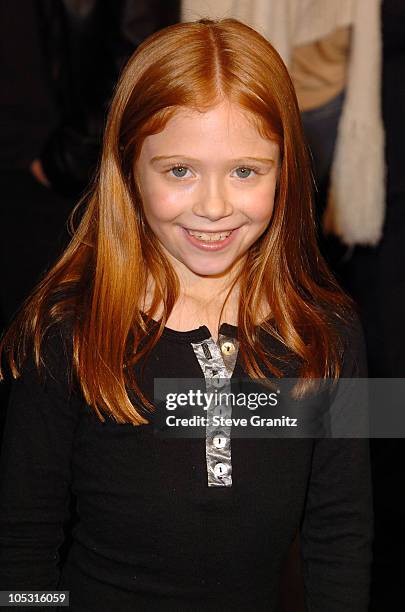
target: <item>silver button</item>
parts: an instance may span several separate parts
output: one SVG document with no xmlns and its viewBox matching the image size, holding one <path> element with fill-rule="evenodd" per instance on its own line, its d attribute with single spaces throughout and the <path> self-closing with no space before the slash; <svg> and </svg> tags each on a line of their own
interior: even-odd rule
<svg viewBox="0 0 405 612">
<path fill-rule="evenodd" d="M 219 434 L 214 437 L 213 438 L 213 445 L 217 448 L 221 449 L 225 447 L 226 445 L 227 438 L 222 434 Z"/>
<path fill-rule="evenodd" d="M 226 341 L 222 343 L 221 348 L 222 353 L 226 355 L 230 355 L 234 353 L 235 351 L 235 345 L 230 341 Z"/>
<path fill-rule="evenodd" d="M 213 416 L 222 417 L 231 417 L 232 409 L 232 407 L 224 404 L 218 404 L 213 407 L 211 413 Z M 218 422 L 216 426 L 221 426 Z"/>
<path fill-rule="evenodd" d="M 218 463 L 213 467 L 214 475 L 218 478 L 226 476 L 229 470 L 229 468 L 226 464 L 222 463 Z"/>
</svg>

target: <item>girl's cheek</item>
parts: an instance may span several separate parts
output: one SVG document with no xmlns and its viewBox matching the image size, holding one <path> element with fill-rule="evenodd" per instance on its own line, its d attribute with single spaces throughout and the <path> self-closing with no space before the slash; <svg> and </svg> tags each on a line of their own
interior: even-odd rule
<svg viewBox="0 0 405 612">
<path fill-rule="evenodd" d="M 169 220 L 181 213 L 187 204 L 185 206 L 185 200 L 184 195 L 176 193 L 174 190 L 170 190 L 161 187 L 159 188 L 152 189 L 145 195 L 144 202 L 145 207 L 153 216 L 162 220 Z"/>
<path fill-rule="evenodd" d="M 265 222 L 272 216 L 274 208 L 274 194 L 270 193 L 266 193 L 266 195 L 258 195 L 247 202 L 245 202 L 242 209 L 245 214 L 253 220 L 259 222 Z"/>
</svg>

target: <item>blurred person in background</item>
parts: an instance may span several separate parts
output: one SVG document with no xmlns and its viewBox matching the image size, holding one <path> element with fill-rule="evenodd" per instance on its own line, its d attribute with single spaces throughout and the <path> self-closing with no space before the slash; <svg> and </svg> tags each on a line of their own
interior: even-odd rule
<svg viewBox="0 0 405 612">
<path fill-rule="evenodd" d="M 405 170 L 404 165 L 405 121 L 403 112 L 405 107 L 405 0 L 384 0 L 379 7 L 379 29 L 382 36 L 380 41 L 376 31 L 369 39 L 374 48 L 368 66 L 363 65 L 363 78 L 366 69 L 374 81 L 368 89 L 357 89 L 357 99 L 364 104 L 367 90 L 374 93 L 374 104 L 379 103 L 384 129 L 386 170 L 385 199 L 378 240 L 365 240 L 363 235 L 347 242 L 352 246 L 340 262 L 335 256 L 343 251 L 341 243 L 323 238 L 325 248 L 343 285 L 356 300 L 365 330 L 368 353 L 369 376 L 375 378 L 405 377 L 404 334 L 400 325 L 405 301 L 405 273 L 401 262 L 405 260 Z M 325 204 L 334 145 L 344 102 L 345 89 L 318 108 L 311 108 L 311 97 L 316 98 L 316 76 L 319 75 L 319 93 L 325 92 L 343 76 L 347 84 L 352 46 L 355 42 L 352 25 L 350 30 L 340 29 L 318 43 L 295 48 L 293 52 L 292 74 L 301 106 L 303 123 L 313 155 L 315 174 L 318 185 L 318 200 L 320 208 Z M 402 551 L 405 544 L 405 494 L 402 487 L 398 487 L 405 471 L 405 449 L 403 439 L 371 439 L 371 450 L 374 493 L 375 531 L 371 610 L 375 612 L 392 607 L 402 598 Z M 365 143 L 375 148 L 375 131 L 371 129 Z M 376 50 L 382 49 L 382 62 L 376 63 Z M 368 10 L 374 6 L 371 2 L 363 7 Z M 362 186 L 361 173 L 357 185 Z M 357 201 L 353 195 L 351 205 Z M 375 98 L 377 91 L 381 102 Z"/>
<path fill-rule="evenodd" d="M 136 48 L 150 33 L 179 20 L 179 0 L 39 0 L 21 3 L 3 0 L 0 5 L 0 186 L 2 195 L 1 218 L 1 255 L 2 278 L 0 293 L 0 331 L 8 324 L 23 301 L 50 264 L 66 244 L 68 239 L 67 220 L 75 205 L 88 186 L 97 166 L 106 111 L 122 66 Z M 0 405 L 5 406 L 7 399 L 7 387 L 1 385 Z M 5 414 L 1 411 L 0 425 Z"/>
<path fill-rule="evenodd" d="M 3 200 L 1 224 L 2 230 L 2 267 L 3 273 L 0 308 L 4 326 L 11 318 L 20 304 L 65 242 L 66 220 L 73 207 L 88 185 L 97 165 L 105 117 L 111 95 L 122 66 L 143 39 L 153 32 L 178 20 L 178 2 L 153 0 L 39 0 L 22 4 L 7 0 L 0 4 L 0 39 L 1 77 L 0 113 L 2 141 L 0 147 L 0 182 Z"/>
</svg>

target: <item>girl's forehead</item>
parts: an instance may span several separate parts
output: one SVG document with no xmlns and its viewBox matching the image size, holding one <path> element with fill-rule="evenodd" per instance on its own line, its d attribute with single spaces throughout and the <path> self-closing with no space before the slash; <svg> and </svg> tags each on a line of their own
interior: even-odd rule
<svg viewBox="0 0 405 612">
<path fill-rule="evenodd" d="M 177 148 L 180 144 L 195 148 L 208 147 L 208 148 L 229 146 L 234 147 L 253 147 L 253 148 L 274 146 L 275 142 L 262 137 L 259 133 L 252 115 L 240 106 L 226 101 L 203 111 L 182 107 L 176 110 L 174 114 L 167 122 L 163 130 L 146 138 L 144 143 L 147 148 L 154 148 L 167 145 Z"/>
<path fill-rule="evenodd" d="M 187 107 L 179 107 L 168 121 L 165 127 L 169 129 L 175 129 L 187 125 L 191 126 L 206 125 L 219 125 L 224 126 L 228 125 L 231 127 L 235 122 L 238 127 L 242 123 L 254 125 L 253 120 L 253 115 L 239 105 L 226 101 L 224 101 L 204 110 L 199 110 Z"/>
</svg>

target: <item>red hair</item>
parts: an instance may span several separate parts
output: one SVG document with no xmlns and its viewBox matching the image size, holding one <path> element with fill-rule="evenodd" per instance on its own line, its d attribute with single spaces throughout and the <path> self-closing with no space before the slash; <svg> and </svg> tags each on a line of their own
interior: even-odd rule
<svg viewBox="0 0 405 612">
<path fill-rule="evenodd" d="M 32 345 L 37 366 L 41 364 L 42 339 L 53 324 L 73 319 L 73 367 L 84 397 L 103 422 L 105 410 L 119 422 L 147 423 L 130 399 L 126 390 L 131 387 L 148 409 L 154 405 L 142 394 L 130 366 L 142 359 L 158 341 L 179 294 L 178 279 L 146 221 L 134 173 L 134 164 L 138 157 L 145 137 L 161 131 L 180 106 L 204 112 L 225 99 L 243 109 L 263 136 L 275 140 L 281 149 L 280 172 L 273 217 L 268 229 L 250 249 L 239 277 L 240 297 L 238 324 L 241 353 L 248 376 L 264 378 L 258 357 L 275 376 L 283 375 L 275 356 L 265 352 L 255 333 L 255 315 L 263 301 L 270 305 L 271 316 L 261 327 L 285 345 L 287 354 L 299 360 L 301 379 L 338 377 L 341 365 L 341 350 L 336 321 L 345 317 L 351 302 L 338 286 L 319 253 L 312 209 L 313 182 L 294 89 L 284 64 L 271 44 L 253 29 L 235 19 L 203 20 L 195 22 L 174 24 L 152 35 L 140 45 L 129 61 L 117 86 L 108 116 L 99 171 L 91 191 L 85 199 L 87 207 L 67 249 L 34 291 L 4 336 L 0 349 L 6 349 L 13 377 L 19 376 L 23 362 Z M 160 323 L 151 334 L 140 312 L 148 275 L 155 280 L 155 292 L 148 316 L 152 319 L 160 303 L 164 307 Z"/>
</svg>

